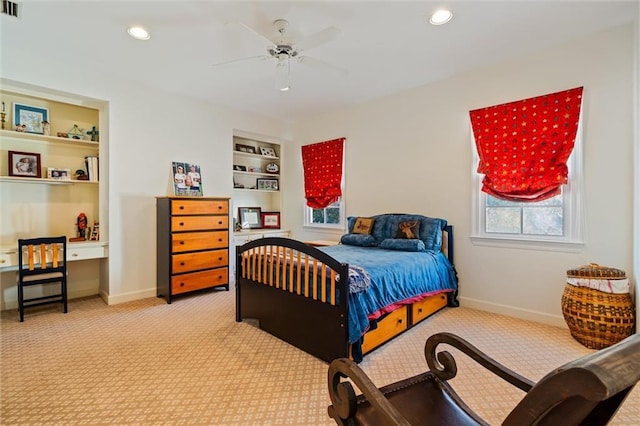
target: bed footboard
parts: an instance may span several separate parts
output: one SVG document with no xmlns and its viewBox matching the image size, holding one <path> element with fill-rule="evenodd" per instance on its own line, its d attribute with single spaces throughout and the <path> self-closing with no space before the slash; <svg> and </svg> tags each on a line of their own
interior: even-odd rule
<svg viewBox="0 0 640 426">
<path fill-rule="evenodd" d="M 257 319 L 260 328 L 300 349 L 328 362 L 336 358 L 349 356 L 348 331 L 348 265 L 340 263 L 320 250 L 295 240 L 284 238 L 262 238 L 237 248 L 236 271 L 236 321 L 240 322 L 244 319 Z"/>
</svg>

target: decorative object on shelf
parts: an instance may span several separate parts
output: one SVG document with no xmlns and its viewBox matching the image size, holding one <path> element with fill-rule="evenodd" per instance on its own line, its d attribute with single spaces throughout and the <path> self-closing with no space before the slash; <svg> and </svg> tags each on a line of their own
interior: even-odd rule
<svg viewBox="0 0 640 426">
<path fill-rule="evenodd" d="M 234 165 L 233 168 L 234 171 L 247 171 L 247 167 L 242 165 Z"/>
<path fill-rule="evenodd" d="M 68 138 L 80 140 L 84 139 L 84 132 L 83 130 L 79 128 L 77 124 L 74 124 L 72 129 L 67 132 L 68 136 Z"/>
<path fill-rule="evenodd" d="M 255 147 L 247 145 L 240 144 L 236 144 L 236 150 L 240 152 L 242 152 L 254 154 L 256 153 L 256 151 Z"/>
<path fill-rule="evenodd" d="M 248 167 L 248 171 L 254 173 L 262 173 L 263 171 L 264 170 L 260 167 Z"/>
<path fill-rule="evenodd" d="M 1 129 L 5 130 L 6 114 L 5 104 L 6 103 L 2 102 L 2 108 L 0 112 L 0 115 Z"/>
<path fill-rule="evenodd" d="M 270 163 L 266 165 L 266 169 L 265 169 L 267 173 L 277 174 L 279 171 L 279 165 L 276 163 Z"/>
<path fill-rule="evenodd" d="M 173 162 L 172 165 L 174 196 L 184 196 L 203 197 L 203 188 L 200 171 L 200 166 L 194 164 L 177 162 Z"/>
<path fill-rule="evenodd" d="M 80 169 L 77 169 L 73 177 L 77 180 L 89 180 L 89 177 L 84 170 Z"/>
<path fill-rule="evenodd" d="M 43 122 L 50 120 L 48 119 L 49 111 L 45 108 L 35 107 L 17 103 L 13 103 L 13 118 L 16 129 L 20 126 L 24 125 L 24 132 L 39 134 L 44 134 Z"/>
<path fill-rule="evenodd" d="M 277 158 L 277 157 L 276 153 L 274 149 L 270 147 L 261 147 L 259 148 L 262 156 Z"/>
<path fill-rule="evenodd" d="M 234 231 L 236 232 L 240 232 L 242 229 L 241 225 L 234 216 L 233 220 L 234 222 Z"/>
<path fill-rule="evenodd" d="M 26 125 L 22 124 L 18 124 L 17 126 L 16 124 L 15 131 L 18 132 L 26 132 Z"/>
<path fill-rule="evenodd" d="M 45 136 L 49 136 L 50 134 L 50 123 L 47 121 L 43 121 L 42 123 L 43 129 L 43 133 Z"/>
<path fill-rule="evenodd" d="M 69 242 L 74 242 L 85 241 L 87 238 L 87 231 L 88 221 L 85 213 L 81 212 L 78 216 L 76 221 L 76 225 L 77 237 L 69 238 Z"/>
<path fill-rule="evenodd" d="M 41 161 L 39 153 L 33 153 L 13 151 L 8 151 L 8 166 L 9 176 L 14 176 L 36 178 L 41 178 Z"/>
<path fill-rule="evenodd" d="M 238 212 L 239 222 L 242 229 L 258 229 L 262 227 L 261 207 L 239 207 Z"/>
<path fill-rule="evenodd" d="M 92 130 L 85 132 L 91 137 L 91 141 L 96 142 L 100 141 L 99 140 L 99 132 L 96 127 L 97 126 L 92 126 Z"/>
<path fill-rule="evenodd" d="M 263 190 L 278 191 L 279 189 L 279 184 L 278 179 L 264 178 L 258 178 L 257 181 L 257 189 L 259 190 Z"/>
<path fill-rule="evenodd" d="M 57 137 L 64 138 L 69 138 L 68 133 L 64 132 L 57 132 Z"/>
<path fill-rule="evenodd" d="M 269 228 L 280 229 L 280 212 L 261 212 L 262 224 L 262 228 Z"/>
<path fill-rule="evenodd" d="M 99 239 L 99 223 L 95 221 L 94 220 L 94 225 L 89 239 L 92 241 L 98 241 Z"/>
<path fill-rule="evenodd" d="M 66 169 L 56 168 L 49 167 L 47 170 L 47 177 L 51 179 L 66 180 L 70 180 L 71 176 L 70 169 Z"/>
</svg>

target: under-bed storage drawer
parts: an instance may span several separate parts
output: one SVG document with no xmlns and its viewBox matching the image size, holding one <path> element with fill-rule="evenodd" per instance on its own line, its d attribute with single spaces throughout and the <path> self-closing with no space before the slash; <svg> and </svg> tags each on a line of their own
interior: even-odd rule
<svg viewBox="0 0 640 426">
<path fill-rule="evenodd" d="M 412 324 L 415 324 L 419 322 L 447 305 L 447 293 L 441 293 L 435 295 L 426 297 L 426 298 L 412 304 Z"/>
<path fill-rule="evenodd" d="M 178 294 L 191 291 L 228 284 L 228 267 L 199 272 L 173 276 L 172 279 L 172 294 Z"/>
<path fill-rule="evenodd" d="M 378 321 L 377 328 L 365 334 L 361 352 L 366 353 L 389 340 L 391 338 L 405 331 L 408 327 L 407 306 L 402 306 L 402 307 L 390 313 L 383 319 Z"/>
</svg>

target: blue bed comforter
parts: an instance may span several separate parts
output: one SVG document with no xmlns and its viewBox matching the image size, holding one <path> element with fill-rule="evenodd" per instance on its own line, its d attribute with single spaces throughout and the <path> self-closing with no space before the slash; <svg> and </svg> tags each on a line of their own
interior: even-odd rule
<svg viewBox="0 0 640 426">
<path fill-rule="evenodd" d="M 357 291 L 350 290 L 349 301 L 349 342 L 353 344 L 359 341 L 369 326 L 369 316 L 395 303 L 401 302 L 407 299 L 425 294 L 457 290 L 457 281 L 455 272 L 451 264 L 442 252 L 429 251 L 423 252 L 409 252 L 368 247 L 361 247 L 345 245 L 338 245 L 318 248 L 339 261 L 365 270 L 371 283 L 364 289 L 360 285 Z"/>
</svg>

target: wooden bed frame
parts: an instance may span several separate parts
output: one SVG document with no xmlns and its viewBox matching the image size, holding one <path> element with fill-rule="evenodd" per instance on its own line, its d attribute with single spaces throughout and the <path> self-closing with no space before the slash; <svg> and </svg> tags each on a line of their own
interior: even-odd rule
<svg viewBox="0 0 640 426">
<path fill-rule="evenodd" d="M 348 341 L 348 280 L 339 279 L 348 276 L 348 265 L 339 262 L 319 249 L 289 238 L 261 238 L 236 248 L 236 321 L 240 323 L 244 319 L 257 319 L 260 328 L 306 352 L 328 362 L 341 357 L 352 357 L 350 345 Z M 382 345 L 446 306 L 458 306 L 457 291 L 437 294 L 398 308 L 377 322 L 377 327 L 365 334 L 362 349 L 363 355 Z M 453 227 L 448 225 L 443 236 L 443 251 L 453 265 Z M 305 270 L 319 271 L 310 276 L 300 274 L 300 268 L 294 268 L 294 264 L 305 265 Z M 319 289 L 311 294 L 305 294 L 304 288 Z M 319 284 L 329 282 L 328 286 Z"/>
</svg>

